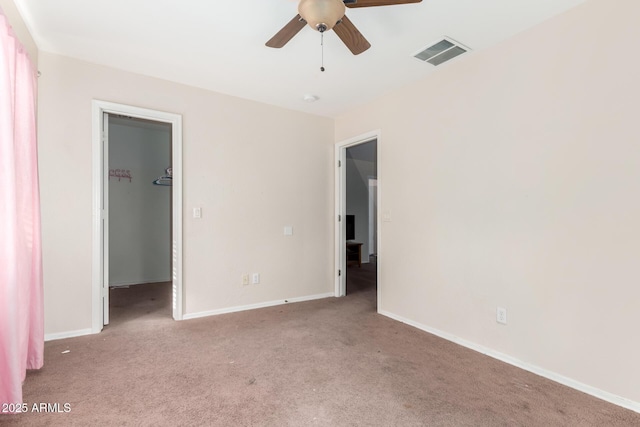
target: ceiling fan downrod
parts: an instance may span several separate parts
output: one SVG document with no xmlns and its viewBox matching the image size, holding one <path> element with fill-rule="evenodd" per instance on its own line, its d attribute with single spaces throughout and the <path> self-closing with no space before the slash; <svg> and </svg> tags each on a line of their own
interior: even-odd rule
<svg viewBox="0 0 640 427">
<path fill-rule="evenodd" d="M 320 31 L 321 37 L 321 64 L 320 71 L 323 72 L 325 71 L 324 62 L 324 31 Z"/>
</svg>

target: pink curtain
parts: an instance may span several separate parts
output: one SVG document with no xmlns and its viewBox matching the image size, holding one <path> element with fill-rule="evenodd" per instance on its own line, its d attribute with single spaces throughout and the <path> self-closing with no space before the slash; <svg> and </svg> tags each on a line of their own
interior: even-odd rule
<svg viewBox="0 0 640 427">
<path fill-rule="evenodd" d="M 37 369 L 43 366 L 44 335 L 43 318 L 43 298 L 39 196 L 37 164 L 35 93 L 36 87 L 34 69 L 26 52 L 15 36 L 5 16 L 0 9 L 0 403 L 22 403 L 22 384 L 25 379 L 27 369 Z"/>
</svg>

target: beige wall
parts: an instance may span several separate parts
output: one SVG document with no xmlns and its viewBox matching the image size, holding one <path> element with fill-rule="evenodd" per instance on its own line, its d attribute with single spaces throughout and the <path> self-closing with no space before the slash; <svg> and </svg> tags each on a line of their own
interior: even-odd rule
<svg viewBox="0 0 640 427">
<path fill-rule="evenodd" d="M 184 281 L 186 314 L 326 293 L 333 291 L 333 193 L 332 188 L 333 120 L 291 111 L 90 64 L 41 52 L 39 91 L 39 158 L 42 202 L 46 333 L 54 334 L 91 328 L 92 171 L 91 132 L 92 98 L 181 114 L 183 118 L 184 224 Z M 261 284 L 242 287 L 240 278 L 243 272 L 261 272 Z M 202 207 L 202 219 L 193 219 L 191 213 L 195 206 Z M 282 232 L 285 225 L 293 225 L 294 235 L 286 238 Z"/>
<path fill-rule="evenodd" d="M 382 212 L 389 212 L 392 221 L 381 223 L 380 286 L 382 310 L 618 396 L 640 403 L 640 340 L 637 333 L 640 322 L 640 193 L 640 128 L 638 124 L 638 103 L 640 99 L 640 57 L 632 50 L 640 36 L 640 2 L 635 0 L 591 1 L 491 49 L 474 53 L 443 66 L 425 80 L 341 116 L 336 123 L 337 142 L 374 129 L 381 129 L 379 168 Z M 508 308 L 508 327 L 496 324 L 496 306 Z"/>
<path fill-rule="evenodd" d="M 12 0 L 0 0 L 0 10 L 1 8 L 8 19 L 16 35 L 28 52 L 31 60 L 33 63 L 35 68 L 37 69 L 38 61 L 38 49 L 16 6 Z"/>
</svg>

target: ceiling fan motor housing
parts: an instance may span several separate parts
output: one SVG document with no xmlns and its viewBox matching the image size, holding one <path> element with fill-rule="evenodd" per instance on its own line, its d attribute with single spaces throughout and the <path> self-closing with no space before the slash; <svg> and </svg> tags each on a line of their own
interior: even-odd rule
<svg viewBox="0 0 640 427">
<path fill-rule="evenodd" d="M 300 0 L 298 11 L 300 15 L 309 25 L 312 29 L 322 32 L 332 29 L 337 22 L 345 15 L 345 6 L 342 0 Z"/>
</svg>

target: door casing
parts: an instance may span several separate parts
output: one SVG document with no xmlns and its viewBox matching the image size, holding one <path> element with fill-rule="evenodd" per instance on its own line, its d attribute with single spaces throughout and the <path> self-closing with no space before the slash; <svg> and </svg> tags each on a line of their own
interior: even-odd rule
<svg viewBox="0 0 640 427">
<path fill-rule="evenodd" d="M 98 100 L 92 100 L 93 201 L 92 278 L 92 333 L 99 333 L 108 321 L 108 240 L 105 236 L 108 231 L 108 196 L 105 186 L 108 175 L 108 134 L 105 125 L 105 113 L 121 115 L 171 124 L 172 132 L 172 260 L 172 294 L 173 316 L 174 320 L 182 320 L 183 316 L 182 246 L 182 225 L 183 221 L 182 202 L 182 115 Z"/>
<path fill-rule="evenodd" d="M 381 139 L 381 130 L 375 130 L 340 142 L 335 144 L 335 200 L 334 204 L 335 208 L 335 226 L 334 237 L 335 247 L 334 251 L 335 255 L 335 297 L 346 296 L 346 223 L 345 219 L 346 211 L 346 149 L 350 147 L 375 140 L 377 140 L 376 151 L 376 157 L 379 158 Z M 377 173 L 378 184 L 376 188 L 377 194 L 377 241 L 378 251 L 380 251 L 382 241 L 381 236 L 380 218 L 379 211 L 381 204 L 381 173 L 378 160 Z M 376 282 L 378 283 L 377 302 L 378 311 L 380 306 L 380 285 L 379 278 L 380 264 L 378 264 Z"/>
</svg>

